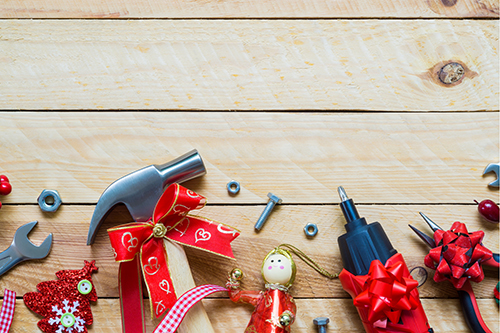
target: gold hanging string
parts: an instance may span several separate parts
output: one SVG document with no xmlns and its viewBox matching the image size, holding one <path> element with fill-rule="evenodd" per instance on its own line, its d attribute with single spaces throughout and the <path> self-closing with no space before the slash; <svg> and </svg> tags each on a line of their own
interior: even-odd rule
<svg viewBox="0 0 500 333">
<path fill-rule="evenodd" d="M 327 271 L 324 269 L 302 251 L 296 247 L 290 244 L 282 244 L 277 247 L 280 248 L 285 248 L 289 250 L 289 251 L 293 253 L 301 259 L 307 264 L 314 269 L 319 273 L 322 275 L 331 279 L 337 278 L 340 274 L 332 274 Z"/>
</svg>

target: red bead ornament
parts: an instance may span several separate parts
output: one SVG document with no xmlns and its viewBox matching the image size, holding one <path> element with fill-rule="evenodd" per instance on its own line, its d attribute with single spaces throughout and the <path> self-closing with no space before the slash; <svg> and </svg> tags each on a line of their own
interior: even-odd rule
<svg viewBox="0 0 500 333">
<path fill-rule="evenodd" d="M 38 327 L 45 333 L 87 333 L 87 326 L 92 324 L 93 318 L 90 306 L 90 301 L 97 302 L 97 294 L 91 278 L 92 273 L 97 272 L 98 268 L 95 265 L 95 261 L 89 262 L 85 261 L 85 266 L 80 270 L 63 270 L 56 273 L 58 280 L 40 282 L 37 286 L 38 292 L 32 292 L 26 293 L 23 297 L 26 306 L 43 317 L 38 323 Z"/>
<path fill-rule="evenodd" d="M 434 239 L 437 247 L 433 248 L 425 258 L 425 264 L 430 268 L 436 270 L 434 277 L 434 282 L 441 282 L 446 280 L 450 280 L 456 289 L 460 289 L 468 279 L 475 282 L 481 282 L 484 278 L 484 273 L 481 266 L 482 263 L 492 258 L 492 252 L 481 244 L 484 235 L 484 231 L 477 231 L 469 233 L 465 225 L 460 222 L 455 222 L 449 231 L 437 230 L 434 234 Z"/>
<path fill-rule="evenodd" d="M 0 175 L 0 195 L 7 195 L 11 193 L 12 189 L 12 187 L 7 176 L 3 175 Z M 0 203 L 0 209 L 2 206 L 1 201 Z"/>
<path fill-rule="evenodd" d="M 0 195 L 7 195 L 11 193 L 12 189 L 12 187 L 10 183 L 8 178 L 4 175 L 0 175 Z"/>
</svg>

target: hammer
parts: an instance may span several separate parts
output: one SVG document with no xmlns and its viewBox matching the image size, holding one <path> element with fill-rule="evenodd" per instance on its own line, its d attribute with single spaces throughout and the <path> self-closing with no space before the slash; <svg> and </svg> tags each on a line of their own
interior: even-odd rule
<svg viewBox="0 0 500 333">
<path fill-rule="evenodd" d="M 151 165 L 122 177 L 111 184 L 102 194 L 96 206 L 90 225 L 88 234 L 87 245 L 91 245 L 94 241 L 99 227 L 113 207 L 121 203 L 126 206 L 135 221 L 145 221 L 149 220 L 159 199 L 167 186 L 175 182 L 180 183 L 206 174 L 206 170 L 201 157 L 195 149 L 173 160 L 162 165 Z M 182 246 L 164 240 L 167 253 L 172 280 L 178 298 L 186 291 L 196 286 L 190 270 L 188 261 Z M 201 302 L 192 308 L 179 328 L 178 333 L 214 333 L 213 328 Z"/>
<path fill-rule="evenodd" d="M 125 205 L 136 222 L 144 222 L 150 219 L 154 209 L 155 205 L 167 186 L 175 182 L 180 183 L 206 174 L 206 170 L 201 157 L 195 149 L 175 159 L 162 165 L 151 165 L 131 173 L 118 179 L 105 189 L 98 201 L 92 217 L 88 233 L 87 245 L 93 244 L 97 233 L 102 223 L 112 208 L 121 203 Z"/>
</svg>

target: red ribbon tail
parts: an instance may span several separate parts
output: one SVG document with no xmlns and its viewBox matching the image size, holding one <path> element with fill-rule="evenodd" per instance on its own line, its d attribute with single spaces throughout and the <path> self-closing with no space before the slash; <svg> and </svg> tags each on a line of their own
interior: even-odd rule
<svg viewBox="0 0 500 333">
<path fill-rule="evenodd" d="M 170 309 L 175 303 L 177 299 L 174 286 L 170 274 L 167 255 L 164 247 L 163 238 L 152 238 L 142 246 L 141 255 L 141 263 L 143 276 L 148 290 L 150 299 L 151 315 L 152 319 L 157 318 Z"/>
<path fill-rule="evenodd" d="M 122 322 L 122 333 L 146 333 L 143 303 L 143 299 L 140 262 L 137 256 L 133 259 L 135 260 L 120 263 L 119 274 L 119 280 L 120 302 Z"/>
</svg>

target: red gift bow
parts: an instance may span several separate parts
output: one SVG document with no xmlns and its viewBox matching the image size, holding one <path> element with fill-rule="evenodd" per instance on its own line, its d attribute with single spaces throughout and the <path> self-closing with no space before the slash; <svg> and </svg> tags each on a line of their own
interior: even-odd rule
<svg viewBox="0 0 500 333">
<path fill-rule="evenodd" d="M 169 186 L 161 196 L 153 212 L 152 221 L 131 223 L 108 229 L 111 244 L 115 253 L 115 260 L 119 262 L 133 261 L 135 254 L 140 254 L 142 272 L 150 297 L 151 313 L 158 317 L 174 305 L 177 299 L 170 275 L 167 256 L 162 238 L 184 245 L 200 249 L 226 257 L 234 258 L 230 243 L 239 235 L 239 231 L 233 228 L 214 221 L 199 217 L 188 215 L 189 210 L 202 208 L 206 202 L 206 198 L 175 183 Z"/>
<path fill-rule="evenodd" d="M 439 282 L 450 280 L 455 288 L 459 289 L 463 287 L 464 283 L 469 279 L 475 282 L 481 282 L 484 278 L 484 274 L 481 263 L 486 261 L 492 258 L 492 252 L 481 244 L 484 235 L 484 231 L 476 231 L 469 234 L 465 224 L 457 221 L 452 225 L 451 229 L 447 231 L 441 230 L 435 230 L 434 237 L 435 242 L 438 246 L 430 250 L 429 254 L 425 258 L 425 263 L 428 267 L 436 270 L 434 277 L 434 281 Z"/>
<path fill-rule="evenodd" d="M 368 320 L 371 325 L 382 328 L 387 328 L 387 318 L 393 323 L 398 323 L 403 310 L 415 310 L 420 304 L 417 288 L 418 284 L 411 276 L 401 255 L 398 253 L 388 260 L 385 267 L 379 260 L 372 260 L 368 275 L 356 276 L 344 269 L 339 276 L 342 283 L 343 288 L 353 296 L 354 300 L 354 305 L 360 309 L 365 309 L 368 313 Z"/>
</svg>

